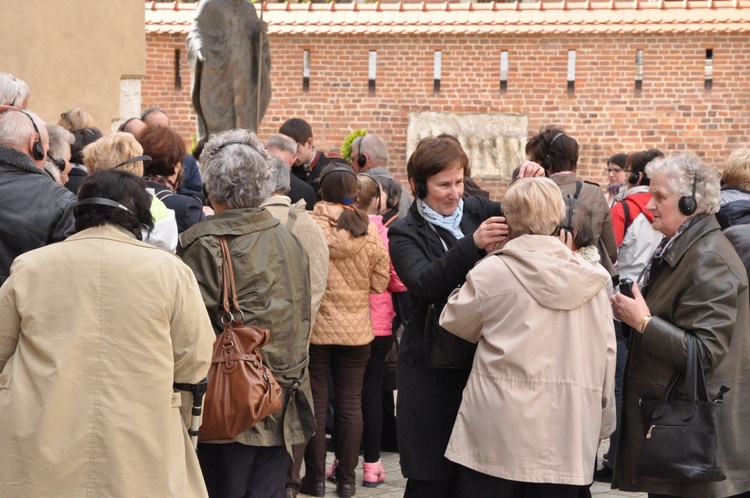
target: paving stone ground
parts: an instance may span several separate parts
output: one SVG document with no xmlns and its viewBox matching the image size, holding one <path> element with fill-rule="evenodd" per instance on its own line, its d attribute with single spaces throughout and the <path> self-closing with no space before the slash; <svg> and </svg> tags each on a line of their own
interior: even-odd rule
<svg viewBox="0 0 750 498">
<path fill-rule="evenodd" d="M 401 475 L 398 454 L 383 452 L 381 456 L 386 474 L 386 481 L 382 484 L 375 488 L 365 488 L 361 486 L 362 479 L 361 458 L 357 473 L 357 490 L 355 497 L 402 498 L 407 480 Z M 611 489 L 609 484 L 595 482 L 591 488 L 592 495 L 597 498 L 620 498 L 624 497 L 647 498 L 647 493 L 629 493 Z M 335 484 L 327 482 L 326 497 L 336 497 Z M 601 466 L 601 457 L 608 448 L 608 441 L 604 441 L 599 451 L 600 462 Z M 331 466 L 333 459 L 333 454 L 329 452 L 327 456 L 327 465 Z M 300 498 L 308 496 L 300 494 Z"/>
</svg>

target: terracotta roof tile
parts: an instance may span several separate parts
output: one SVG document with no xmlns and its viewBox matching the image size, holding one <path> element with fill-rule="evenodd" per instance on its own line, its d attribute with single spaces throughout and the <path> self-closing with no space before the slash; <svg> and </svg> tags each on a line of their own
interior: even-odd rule
<svg viewBox="0 0 750 498">
<path fill-rule="evenodd" d="M 306 34 L 327 33 L 350 34 L 416 33 L 460 33 L 501 32 L 512 33 L 565 32 L 574 33 L 599 32 L 730 32 L 750 30 L 750 10 L 742 6 L 750 6 L 750 0 L 617 1 L 571 1 L 564 0 L 530 3 L 412 3 L 362 4 L 308 3 L 304 4 L 264 3 L 263 19 L 268 22 L 270 34 Z M 187 33 L 194 16 L 196 3 L 158 3 L 153 1 L 145 3 L 147 33 Z"/>
</svg>

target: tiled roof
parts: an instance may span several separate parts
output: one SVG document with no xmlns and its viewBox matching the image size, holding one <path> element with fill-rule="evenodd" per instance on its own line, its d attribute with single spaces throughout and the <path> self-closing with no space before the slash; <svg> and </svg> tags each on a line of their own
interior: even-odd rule
<svg viewBox="0 0 750 498">
<path fill-rule="evenodd" d="M 615 33 L 666 32 L 729 32 L 750 30 L 750 0 L 640 1 L 572 1 L 563 0 L 532 3 L 349 3 L 345 4 L 327 3 L 263 3 L 263 18 L 268 24 L 269 34 L 357 34 L 398 33 L 420 34 L 433 33 L 477 33 L 492 32 L 515 33 L 540 33 L 549 32 L 578 33 L 601 32 Z M 146 30 L 150 33 L 186 33 L 194 16 L 196 3 L 168 3 L 146 2 Z"/>
</svg>

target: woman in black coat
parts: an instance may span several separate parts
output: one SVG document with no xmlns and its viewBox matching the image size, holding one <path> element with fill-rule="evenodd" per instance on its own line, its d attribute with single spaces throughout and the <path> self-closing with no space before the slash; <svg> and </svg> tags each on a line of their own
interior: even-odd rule
<svg viewBox="0 0 750 498">
<path fill-rule="evenodd" d="M 389 233 L 391 257 L 397 273 L 410 292 L 412 315 L 404 331 L 400 346 L 397 369 L 398 396 L 397 423 L 402 474 L 408 479 L 404 498 L 428 497 L 433 498 L 453 496 L 454 464 L 444 456 L 470 369 L 440 369 L 427 366 L 423 336 L 429 304 L 444 304 L 452 290 L 463 283 L 469 270 L 498 243 L 504 240 L 508 232 L 499 203 L 476 197 L 463 197 L 463 181 L 468 163 L 467 157 L 456 140 L 429 137 L 421 140 L 407 165 L 407 174 L 415 199 L 406 217 L 392 224 Z M 541 168 L 531 163 L 525 163 L 520 176 L 542 175 Z"/>
</svg>

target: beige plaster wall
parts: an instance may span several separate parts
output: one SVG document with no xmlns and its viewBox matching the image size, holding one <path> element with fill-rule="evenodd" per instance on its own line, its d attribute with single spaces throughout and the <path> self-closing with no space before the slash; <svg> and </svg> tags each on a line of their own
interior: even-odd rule
<svg viewBox="0 0 750 498">
<path fill-rule="evenodd" d="M 61 112 L 79 106 L 91 114 L 102 132 L 108 133 L 112 122 L 120 117 L 120 79 L 125 78 L 142 78 L 145 72 L 145 17 L 143 0 L 2 0 L 3 27 L 0 31 L 0 44 L 3 48 L 0 58 L 0 71 L 10 73 L 26 81 L 32 91 L 28 109 L 35 111 L 47 122 L 57 123 Z"/>
</svg>

